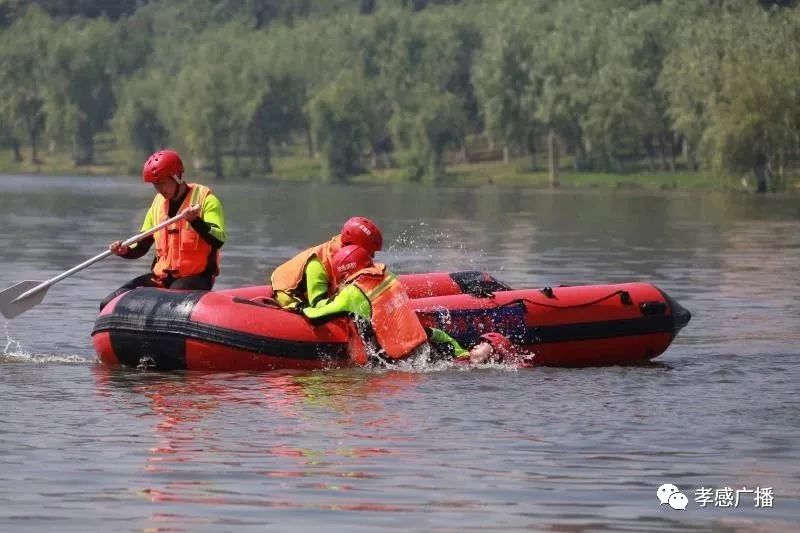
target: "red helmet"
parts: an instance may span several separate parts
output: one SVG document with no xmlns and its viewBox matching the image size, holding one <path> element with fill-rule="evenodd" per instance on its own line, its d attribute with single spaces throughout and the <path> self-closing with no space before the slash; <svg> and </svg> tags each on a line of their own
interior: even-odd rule
<svg viewBox="0 0 800 533">
<path fill-rule="evenodd" d="M 494 332 L 489 332 L 480 336 L 480 339 L 489 343 L 492 347 L 495 353 L 503 360 L 513 359 L 516 355 L 516 351 L 510 340 L 502 334 Z"/>
<path fill-rule="evenodd" d="M 332 267 L 335 278 L 338 283 L 358 271 L 373 265 L 372 259 L 368 251 L 362 247 L 357 245 L 348 245 L 341 248 L 334 256 L 332 260 Z"/>
<path fill-rule="evenodd" d="M 355 244 L 364 248 L 369 252 L 370 256 L 374 256 L 375 252 L 381 250 L 383 240 L 381 232 L 375 223 L 370 219 L 363 217 L 351 217 L 343 226 L 341 233 L 341 240 L 343 245 Z"/>
<path fill-rule="evenodd" d="M 480 339 L 489 343 L 492 347 L 500 362 L 517 366 L 518 367 L 530 367 L 534 365 L 535 354 L 526 351 L 515 345 L 506 337 L 500 333 L 490 332 L 480 336 Z"/>
<path fill-rule="evenodd" d="M 181 159 L 177 152 L 170 150 L 161 150 L 151 155 L 144 164 L 142 174 L 144 182 L 151 183 L 167 178 L 172 178 L 180 184 L 184 171 L 184 167 Z"/>
</svg>

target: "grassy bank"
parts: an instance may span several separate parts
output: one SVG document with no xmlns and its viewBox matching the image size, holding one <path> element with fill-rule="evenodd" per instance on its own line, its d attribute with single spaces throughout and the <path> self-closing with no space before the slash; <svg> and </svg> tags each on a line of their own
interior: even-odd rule
<svg viewBox="0 0 800 533">
<path fill-rule="evenodd" d="M 566 188 L 602 188 L 660 190 L 741 190 L 753 189 L 754 185 L 752 176 L 728 177 L 714 176 L 708 173 L 683 171 L 669 172 L 635 170 L 622 173 L 578 172 L 565 168 L 559 174 L 560 186 Z M 543 188 L 549 187 L 548 174 L 545 170 L 532 171 L 527 168 L 528 160 L 521 157 L 508 162 L 492 161 L 450 165 L 441 184 L 475 186 L 491 184 L 502 186 L 517 186 Z M 67 153 L 44 153 L 39 164 L 33 164 L 29 161 L 15 162 L 10 151 L 4 150 L 0 154 L 0 174 L 53 175 L 127 176 L 138 175 L 138 169 L 119 161 L 124 160 L 112 152 L 99 157 L 97 163 L 92 165 L 75 166 Z M 261 179 L 295 181 L 312 181 L 320 179 L 321 166 L 318 160 L 296 155 L 286 155 L 273 160 L 274 171 L 268 175 L 248 172 L 247 179 L 256 180 Z M 406 181 L 403 168 L 380 169 L 350 178 L 351 183 L 393 183 Z M 800 181 L 796 177 L 787 181 L 786 190 L 797 191 L 800 187 Z M 235 177 L 232 160 L 226 160 L 226 171 L 230 176 Z M 201 178 L 209 172 L 197 172 Z M 748 187 L 743 182 L 743 178 L 748 181 Z"/>
<path fill-rule="evenodd" d="M 53 176 L 75 175 L 104 176 L 124 176 L 131 175 L 131 170 L 126 168 L 126 166 L 105 157 L 99 159 L 96 164 L 78 166 L 74 165 L 70 155 L 66 153 L 44 153 L 40 155 L 38 164 L 31 163 L 28 153 L 24 153 L 25 159 L 21 162 L 14 161 L 13 154 L 7 150 L 1 150 L 0 155 L 0 174 L 46 175 Z"/>
<path fill-rule="evenodd" d="M 567 188 L 618 188 L 672 190 L 701 189 L 712 190 L 730 189 L 733 185 L 732 180 L 725 178 L 719 178 L 699 172 L 637 172 L 623 173 L 577 172 L 570 169 L 562 169 L 559 175 L 560 186 Z M 525 186 L 541 188 L 549 188 L 549 175 L 545 170 L 533 171 L 526 169 L 527 159 L 521 159 L 516 161 L 512 160 L 507 164 L 500 161 L 492 161 L 448 166 L 444 182 L 449 184 L 474 185 Z M 377 171 L 368 176 L 354 178 L 355 180 L 391 182 L 402 179 L 402 170 L 391 169 L 383 171 Z"/>
</svg>

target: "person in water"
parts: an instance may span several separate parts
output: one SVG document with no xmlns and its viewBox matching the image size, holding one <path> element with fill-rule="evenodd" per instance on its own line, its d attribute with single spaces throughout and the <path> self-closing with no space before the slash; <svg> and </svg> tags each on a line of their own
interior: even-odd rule
<svg viewBox="0 0 800 533">
<path fill-rule="evenodd" d="M 130 246 L 123 246 L 121 241 L 115 241 L 108 246 L 115 255 L 128 259 L 137 259 L 146 254 L 155 242 L 155 257 L 149 273 L 134 278 L 106 297 L 100 305 L 101 309 L 118 295 L 137 287 L 157 287 L 177 289 L 211 290 L 219 270 L 219 251 L 226 239 L 223 207 L 220 201 L 207 186 L 183 181 L 184 167 L 178 152 L 168 150 L 161 150 L 151 155 L 145 162 L 142 173 L 144 182 L 152 184 L 157 192 L 144 220 L 140 231 L 144 232 L 185 210 L 186 214 L 184 219 Z"/>
<path fill-rule="evenodd" d="M 428 342 L 434 346 L 433 354 L 437 357 L 455 358 L 475 364 L 491 362 L 524 362 L 516 356 L 517 351 L 509 340 L 499 333 L 488 333 L 481 336 L 480 342 L 469 351 L 443 330 L 436 328 L 424 328 L 409 304 L 409 298 L 404 288 L 395 275 L 382 264 L 374 262 L 368 251 L 356 245 L 349 245 L 341 248 L 334 256 L 331 263 L 337 288 L 335 295 L 316 306 L 302 309 L 302 313 L 315 324 L 345 315 L 353 316 L 369 324 L 370 335 L 378 345 L 379 352 L 391 361 L 413 358 L 422 353 L 432 353 Z"/>
<path fill-rule="evenodd" d="M 382 249 L 383 240 L 380 228 L 371 220 L 364 217 L 353 217 L 345 222 L 340 233 L 324 243 L 308 248 L 275 269 L 270 276 L 270 281 L 273 291 L 273 297 L 282 308 L 297 309 L 308 306 L 316 307 L 331 295 L 336 287 L 332 268 L 332 258 L 345 245 L 358 245 L 368 252 L 370 258 Z"/>
<path fill-rule="evenodd" d="M 516 366 L 531 366 L 533 363 L 534 355 L 527 352 L 514 345 L 508 338 L 501 334 L 496 332 L 489 332 L 480 336 L 479 340 L 480 342 L 471 348 L 469 354 L 469 362 L 473 364 L 496 363 L 501 363 L 510 364 Z"/>
</svg>

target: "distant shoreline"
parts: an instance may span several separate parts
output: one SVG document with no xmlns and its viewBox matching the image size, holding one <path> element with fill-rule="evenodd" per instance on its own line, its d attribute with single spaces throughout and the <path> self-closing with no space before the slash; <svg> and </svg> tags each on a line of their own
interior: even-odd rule
<svg viewBox="0 0 800 533">
<path fill-rule="evenodd" d="M 559 187 L 566 189 L 602 189 L 668 191 L 720 191 L 753 192 L 756 185 L 752 176 L 730 177 L 713 176 L 705 172 L 669 171 L 636 171 L 617 173 L 578 171 L 563 169 L 559 176 Z M 524 169 L 525 160 L 517 160 L 507 163 L 495 161 L 449 165 L 445 178 L 435 183 L 418 182 L 425 185 L 458 186 L 484 186 L 489 185 L 523 187 L 542 189 L 550 188 L 548 173 L 543 170 L 532 171 Z M 52 157 L 53 161 L 34 166 L 28 162 L 18 163 L 7 160 L 0 161 L 0 175 L 45 176 L 85 176 L 129 178 L 138 175 L 136 171 L 119 164 L 101 164 L 76 166 L 58 157 Z M 319 165 L 316 161 L 305 158 L 275 158 L 273 174 L 248 173 L 244 174 L 229 173 L 228 179 L 273 182 L 307 182 L 336 183 L 321 179 Z M 414 183 L 403 176 L 402 169 L 392 168 L 378 170 L 354 176 L 343 182 L 354 185 L 406 183 Z M 210 173 L 189 171 L 198 180 L 212 180 Z M 792 182 L 785 187 L 786 192 L 800 192 L 800 182 Z M 225 181 L 223 177 L 212 181 Z"/>
</svg>

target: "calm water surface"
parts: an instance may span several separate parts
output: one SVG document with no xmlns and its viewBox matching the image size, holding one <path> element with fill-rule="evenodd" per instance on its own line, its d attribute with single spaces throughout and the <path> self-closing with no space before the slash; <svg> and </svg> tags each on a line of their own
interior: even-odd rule
<svg viewBox="0 0 800 533">
<path fill-rule="evenodd" d="M 388 243 L 381 258 L 399 272 L 483 269 L 517 287 L 643 280 L 657 284 L 693 312 L 693 320 L 654 367 L 514 370 L 495 368 L 408 373 L 359 370 L 215 374 L 142 372 L 108 369 L 96 364 L 89 336 L 100 300 L 123 282 L 147 270 L 149 260 L 108 259 L 52 287 L 41 305 L 2 326 L 5 339 L 0 365 L 0 530 L 106 531 L 421 530 L 429 531 L 500 530 L 617 531 L 731 530 L 796 531 L 800 522 L 800 310 L 800 203 L 797 198 L 600 191 L 581 192 L 486 188 L 433 190 L 415 187 L 288 185 L 240 182 L 213 184 L 225 204 L 229 234 L 217 289 L 260 283 L 277 264 L 305 246 L 325 240 L 353 213 L 376 218 Z M 48 279 L 102 251 L 108 242 L 136 233 L 153 192 L 135 179 L 0 177 L 0 289 L 26 279 Z M 672 482 L 689 498 L 685 512 L 658 503 L 656 488 Z M 701 507 L 700 489 L 723 489 L 741 490 L 738 505 L 725 508 L 723 496 Z M 756 507 L 755 490 L 772 489 L 774 500 Z"/>
</svg>

